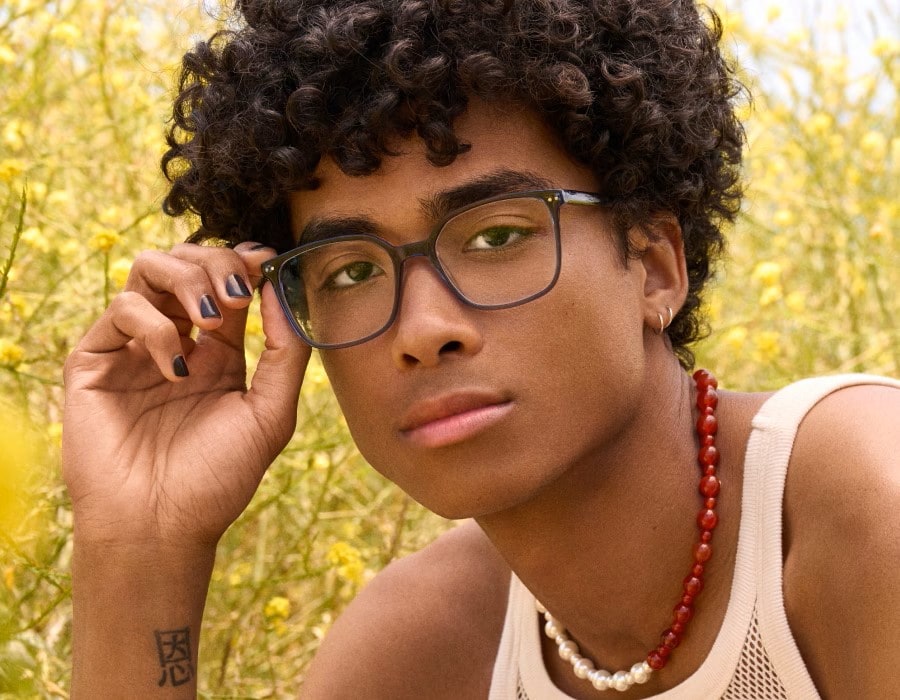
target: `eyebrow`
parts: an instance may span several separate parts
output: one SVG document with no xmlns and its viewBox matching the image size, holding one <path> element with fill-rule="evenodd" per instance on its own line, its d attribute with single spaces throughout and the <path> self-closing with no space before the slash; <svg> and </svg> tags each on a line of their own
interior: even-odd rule
<svg viewBox="0 0 900 700">
<path fill-rule="evenodd" d="M 519 191 L 553 189 L 549 181 L 532 172 L 507 169 L 499 169 L 459 185 L 419 199 L 420 208 L 430 218 L 436 222 L 452 211 L 491 197 Z M 306 224 L 300 234 L 297 245 L 312 243 L 343 235 L 354 234 L 378 235 L 381 228 L 374 219 L 364 216 L 337 216 L 331 217 L 314 218 Z"/>
</svg>

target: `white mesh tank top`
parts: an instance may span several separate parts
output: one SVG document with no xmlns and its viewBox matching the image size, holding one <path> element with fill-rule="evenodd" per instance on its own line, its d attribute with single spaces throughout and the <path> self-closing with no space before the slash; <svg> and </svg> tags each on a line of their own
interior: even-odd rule
<svg viewBox="0 0 900 700">
<path fill-rule="evenodd" d="M 786 472 L 798 426 L 812 406 L 829 394 L 848 385 L 877 384 L 900 387 L 900 381 L 867 375 L 841 375 L 803 380 L 782 389 L 767 400 L 752 421 L 752 429 L 746 450 L 741 519 L 735 569 L 729 601 L 721 629 L 708 656 L 695 672 L 676 687 L 652 697 L 662 700 L 816 700 L 820 697 L 808 673 L 788 625 L 782 597 L 782 503 Z M 505 623 L 494 668 L 489 700 L 574 700 L 552 683 L 542 660 L 539 622 L 534 598 L 513 573 L 511 580 Z"/>
</svg>

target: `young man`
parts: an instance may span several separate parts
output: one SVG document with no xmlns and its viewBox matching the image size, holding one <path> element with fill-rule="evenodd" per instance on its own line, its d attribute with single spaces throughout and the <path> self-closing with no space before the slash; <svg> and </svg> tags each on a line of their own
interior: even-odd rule
<svg viewBox="0 0 900 700">
<path fill-rule="evenodd" d="M 308 698 L 590 698 L 605 690 L 629 698 L 890 697 L 900 685 L 893 651 L 900 627 L 898 383 L 873 377 L 845 377 L 801 384 L 772 396 L 717 391 L 711 374 L 687 375 L 700 295 L 722 238 L 717 225 L 737 212 L 741 133 L 730 104 L 738 90 L 716 47 L 718 36 L 690 2 L 285 2 L 248 0 L 240 4 L 247 26 L 188 54 L 165 166 L 173 182 L 169 212 L 199 211 L 202 238 L 226 238 L 233 248 L 185 245 L 139 257 L 127 287 L 74 351 L 68 363 L 64 467 L 75 513 L 73 697 L 193 697 L 202 608 L 218 539 L 249 501 L 261 477 L 293 432 L 297 397 L 311 345 L 317 346 L 362 455 L 417 500 L 445 517 L 471 519 L 418 554 L 392 564 L 371 583 L 334 626 L 302 687 Z M 244 385 L 243 327 L 251 290 L 262 281 L 262 312 L 267 345 L 249 389 Z"/>
</svg>

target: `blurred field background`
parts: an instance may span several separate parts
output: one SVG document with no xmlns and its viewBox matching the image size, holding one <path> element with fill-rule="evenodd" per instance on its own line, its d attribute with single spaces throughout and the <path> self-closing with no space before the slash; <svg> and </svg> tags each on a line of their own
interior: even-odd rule
<svg viewBox="0 0 900 700">
<path fill-rule="evenodd" d="M 68 351 L 124 281 L 136 250 L 167 246 L 186 237 L 189 224 L 167 220 L 159 211 L 165 185 L 157 167 L 176 69 L 182 50 L 217 27 L 217 11 L 168 0 L 5 0 L 0 7 L 0 509 L 0 697 L 67 697 L 70 652 L 70 510 L 59 476 L 61 368 Z M 727 46 L 750 67 L 743 75 L 756 100 L 744 109 L 750 146 L 746 168 L 749 196 L 709 302 L 712 333 L 698 350 L 698 365 L 712 367 L 730 389 L 764 390 L 813 373 L 864 371 L 900 376 L 900 100 L 900 8 L 885 0 L 871 17 L 819 12 L 802 27 L 785 28 L 778 6 L 753 7 L 754 23 L 734 0 L 719 6 L 727 31 Z M 294 697 L 304 669 L 332 621 L 355 592 L 391 559 L 421 547 L 450 524 L 428 514 L 368 468 L 353 447 L 315 355 L 304 387 L 296 438 L 271 469 L 250 508 L 223 538 L 207 607 L 201 650 L 201 697 Z M 251 368 L 263 343 L 258 318 L 251 316 L 247 354 Z"/>
</svg>

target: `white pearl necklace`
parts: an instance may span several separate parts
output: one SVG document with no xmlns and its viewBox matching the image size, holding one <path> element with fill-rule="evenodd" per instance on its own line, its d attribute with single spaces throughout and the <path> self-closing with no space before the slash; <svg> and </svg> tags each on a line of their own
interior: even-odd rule
<svg viewBox="0 0 900 700">
<path fill-rule="evenodd" d="M 572 665 L 575 675 L 580 679 L 588 680 L 594 688 L 600 691 L 611 689 L 625 691 L 635 684 L 642 684 L 647 682 L 653 670 L 646 661 L 635 663 L 629 671 L 619 671 L 612 673 L 606 670 L 596 668 L 594 663 L 589 659 L 581 655 L 578 645 L 567 634 L 565 629 L 546 609 L 539 601 L 535 600 L 536 610 L 543 615 L 546 622 L 544 629 L 546 635 L 556 643 L 560 657 Z"/>
</svg>

